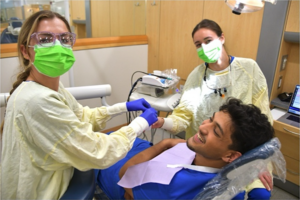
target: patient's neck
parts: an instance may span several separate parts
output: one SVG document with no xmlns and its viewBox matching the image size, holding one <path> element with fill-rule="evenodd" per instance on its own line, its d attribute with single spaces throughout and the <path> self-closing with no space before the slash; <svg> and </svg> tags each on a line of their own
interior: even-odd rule
<svg viewBox="0 0 300 200">
<path fill-rule="evenodd" d="M 213 159 L 207 158 L 201 155 L 196 153 L 196 155 L 194 161 L 193 160 L 194 165 L 210 167 L 215 168 L 221 168 L 228 164 L 228 163 L 223 161 L 220 157 L 220 159 Z"/>
</svg>

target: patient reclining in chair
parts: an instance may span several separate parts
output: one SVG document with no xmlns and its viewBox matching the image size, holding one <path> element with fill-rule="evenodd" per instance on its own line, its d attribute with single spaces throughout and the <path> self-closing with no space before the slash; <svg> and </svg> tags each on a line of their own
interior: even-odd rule
<svg viewBox="0 0 300 200">
<path fill-rule="evenodd" d="M 233 99 L 229 99 L 224 105 L 220 107 L 219 112 L 214 113 L 210 118 L 202 122 L 197 133 L 186 141 L 181 139 L 165 139 L 153 146 L 148 142 L 137 138 L 132 149 L 129 152 L 126 157 L 107 169 L 98 171 L 97 180 L 99 186 L 110 199 L 193 199 L 204 187 L 208 182 L 216 176 L 221 169 L 248 151 L 257 147 L 267 142 L 272 139 L 274 135 L 274 131 L 266 116 L 255 106 L 242 104 L 241 100 Z M 260 180 L 258 179 L 248 186 L 247 185 L 248 199 L 269 199 L 271 195 L 270 191 L 266 189 Z M 244 199 L 245 192 L 241 192 L 232 199 Z"/>
</svg>

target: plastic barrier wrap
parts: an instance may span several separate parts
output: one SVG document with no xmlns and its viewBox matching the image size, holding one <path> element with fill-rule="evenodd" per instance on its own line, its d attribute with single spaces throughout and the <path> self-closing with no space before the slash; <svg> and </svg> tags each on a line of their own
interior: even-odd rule
<svg viewBox="0 0 300 200">
<path fill-rule="evenodd" d="M 268 171 L 268 166 L 272 168 L 274 178 L 280 179 L 281 181 L 285 182 L 286 174 L 286 163 L 284 158 L 280 150 L 281 144 L 277 137 L 270 140 L 270 141 L 247 152 L 242 156 L 231 163 L 227 165 L 220 171 L 216 177 L 206 184 L 202 191 L 193 199 L 198 200 L 213 200 L 227 200 L 231 199 L 239 193 L 245 190 L 245 187 L 250 184 L 253 180 L 257 178 L 261 172 Z"/>
</svg>

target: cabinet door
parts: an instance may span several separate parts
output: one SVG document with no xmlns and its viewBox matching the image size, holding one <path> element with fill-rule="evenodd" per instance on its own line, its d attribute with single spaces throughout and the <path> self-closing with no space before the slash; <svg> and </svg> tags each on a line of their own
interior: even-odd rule
<svg viewBox="0 0 300 200">
<path fill-rule="evenodd" d="M 50 5 L 45 5 L 47 4 L 43 5 L 42 6 L 43 10 L 51 10 L 51 9 Z"/>
<path fill-rule="evenodd" d="M 101 1 L 97 0 L 92 0 L 91 3 L 91 19 L 92 37 L 108 37 L 111 35 L 110 26 L 110 1 L 108 0 Z"/>
<path fill-rule="evenodd" d="M 134 25 L 133 27 L 134 21 L 134 15 L 135 1 L 110 1 L 110 9 L 111 29 L 111 36 L 120 36 L 133 35 L 133 31 Z"/>
<path fill-rule="evenodd" d="M 287 23 L 286 27 L 286 31 L 289 32 L 299 32 L 299 0 L 292 0 L 290 3 L 290 5 L 289 10 Z"/>
<path fill-rule="evenodd" d="M 292 158 L 299 160 L 299 128 L 294 127 L 280 122 L 275 120 L 274 122 L 275 136 L 280 140 L 281 144 L 281 152 L 286 155 Z"/>
<path fill-rule="evenodd" d="M 299 177 L 300 179 L 299 174 L 300 169 L 299 166 L 299 160 L 296 160 L 291 158 L 287 156 L 284 156 L 286 161 L 286 178 L 287 180 L 296 184 L 299 185 Z"/>
<path fill-rule="evenodd" d="M 158 66 L 152 67 L 156 70 L 176 69 L 178 70 L 178 74 L 181 78 L 186 79 L 189 73 L 201 62 L 197 55 L 196 49 L 193 43 L 193 40 L 191 35 L 192 31 L 196 24 L 200 22 L 202 18 L 202 14 L 204 1 L 160 1 L 160 8 L 159 39 L 158 43 L 153 45 L 159 45 L 158 55 L 159 62 Z M 149 9 L 155 9 L 155 6 L 150 6 Z M 150 19 L 147 19 L 147 24 Z M 150 57 L 152 58 L 152 54 Z"/>
<path fill-rule="evenodd" d="M 135 2 L 134 17 L 134 26 L 133 35 L 145 35 L 146 33 L 146 8 L 145 1 L 137 1 Z"/>
<path fill-rule="evenodd" d="M 23 19 L 22 12 L 22 8 L 20 7 L 13 7 L 11 8 L 6 8 L 7 19 L 10 19 L 12 17 L 17 17 L 19 19 Z"/>
<path fill-rule="evenodd" d="M 74 20 L 84 20 L 86 19 L 85 14 L 85 1 L 83 0 L 73 0 L 75 1 L 70 1 L 71 13 L 71 19 Z"/>
<path fill-rule="evenodd" d="M 27 4 L 29 5 L 24 5 L 24 13 L 25 19 L 29 18 L 31 15 L 39 11 L 40 10 L 39 5 L 33 4 L 31 5 Z"/>
<path fill-rule="evenodd" d="M 280 149 L 283 154 L 286 161 L 286 165 L 287 173 L 286 179 L 298 185 L 299 185 L 299 128 L 294 127 L 275 120 L 273 126 L 275 130 L 275 137 L 276 137 L 280 140 L 281 144 L 281 149 Z"/>
<path fill-rule="evenodd" d="M 273 126 L 275 130 L 275 136 L 280 140 L 281 144 L 281 152 L 285 155 L 291 157 L 291 158 L 299 160 L 299 128 L 294 127 L 280 122 L 275 120 Z"/>
<path fill-rule="evenodd" d="M 110 1 L 110 8 L 111 30 L 111 35 L 114 36 L 118 36 L 139 35 L 144 35 L 146 32 L 146 14 L 145 1 L 141 0 L 139 1 Z"/>
</svg>

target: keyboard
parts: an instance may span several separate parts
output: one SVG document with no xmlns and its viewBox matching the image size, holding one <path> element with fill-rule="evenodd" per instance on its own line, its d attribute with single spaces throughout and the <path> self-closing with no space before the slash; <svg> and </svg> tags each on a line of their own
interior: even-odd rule
<svg viewBox="0 0 300 200">
<path fill-rule="evenodd" d="M 291 115 L 287 117 L 287 119 L 292 120 L 292 121 L 300 123 L 300 118 L 296 116 L 292 115 Z"/>
</svg>

